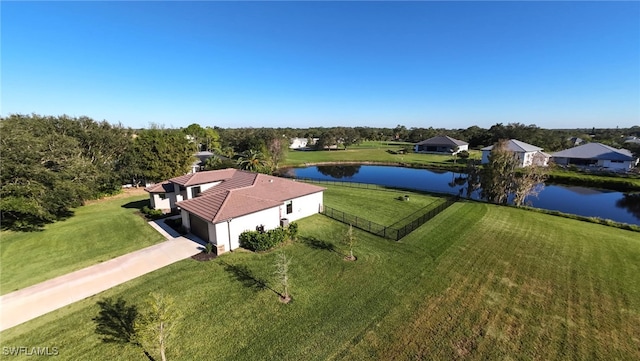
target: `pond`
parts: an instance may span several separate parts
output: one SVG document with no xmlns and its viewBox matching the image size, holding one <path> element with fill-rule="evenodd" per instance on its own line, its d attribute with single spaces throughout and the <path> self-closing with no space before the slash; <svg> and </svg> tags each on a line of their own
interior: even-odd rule
<svg viewBox="0 0 640 361">
<path fill-rule="evenodd" d="M 358 165 L 336 165 L 332 166 L 314 166 L 303 168 L 294 168 L 288 171 L 288 175 L 301 178 L 365 183 L 443 193 L 454 194 L 460 194 L 461 189 L 465 189 L 466 179 L 464 174 L 444 171 L 386 166 Z M 573 186 L 546 185 L 537 197 L 529 197 L 526 203 L 534 207 L 582 216 L 603 218 L 630 224 L 640 225 L 640 194 L 629 194 L 613 191 Z M 472 198 L 479 199 L 479 192 L 473 192 Z"/>
</svg>

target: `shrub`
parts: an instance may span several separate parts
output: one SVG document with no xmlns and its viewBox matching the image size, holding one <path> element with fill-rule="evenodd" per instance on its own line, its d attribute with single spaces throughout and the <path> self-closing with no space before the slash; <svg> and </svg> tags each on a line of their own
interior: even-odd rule
<svg viewBox="0 0 640 361">
<path fill-rule="evenodd" d="M 265 251 L 270 249 L 283 242 L 286 239 L 288 231 L 281 227 L 264 232 L 254 231 L 246 231 L 240 234 L 240 243 L 241 247 L 254 251 Z"/>
<path fill-rule="evenodd" d="M 299 230 L 298 224 L 295 222 L 291 222 L 288 227 L 288 235 L 290 239 L 295 240 L 297 237 Z"/>
<path fill-rule="evenodd" d="M 213 244 L 209 242 L 208 241 L 205 245 L 204 253 L 207 254 L 211 254 L 213 251 Z"/>
<path fill-rule="evenodd" d="M 144 206 L 141 210 L 141 212 L 147 216 L 147 218 L 152 219 L 156 219 L 160 218 L 164 216 L 164 214 L 162 210 L 158 210 L 152 209 L 147 206 Z"/>
</svg>

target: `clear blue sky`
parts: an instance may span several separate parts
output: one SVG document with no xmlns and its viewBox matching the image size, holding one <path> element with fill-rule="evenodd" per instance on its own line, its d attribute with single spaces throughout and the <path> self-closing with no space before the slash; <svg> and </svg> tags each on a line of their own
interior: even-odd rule
<svg viewBox="0 0 640 361">
<path fill-rule="evenodd" d="M 81 115 L 133 127 L 146 127 L 152 122 L 178 128 L 195 122 L 204 126 L 239 127 L 382 126 L 465 128 L 474 125 L 487 128 L 496 123 L 518 122 L 548 128 L 628 127 L 640 124 L 640 2 L 153 2 L 1 2 L 1 114 Z"/>
</svg>

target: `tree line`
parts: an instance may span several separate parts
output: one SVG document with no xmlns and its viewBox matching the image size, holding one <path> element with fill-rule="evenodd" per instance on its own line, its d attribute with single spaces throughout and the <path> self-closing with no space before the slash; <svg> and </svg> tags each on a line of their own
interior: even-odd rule
<svg viewBox="0 0 640 361">
<path fill-rule="evenodd" d="M 153 124 L 147 129 L 136 130 L 85 117 L 26 115 L 14 114 L 0 119 L 2 166 L 0 170 L 0 210 L 2 229 L 25 230 L 38 229 L 45 224 L 71 216 L 73 209 L 88 200 L 119 192 L 123 184 L 138 186 L 161 181 L 187 173 L 196 159 L 193 155 L 199 151 L 211 151 L 214 155 L 203 165 L 206 170 L 234 167 L 251 171 L 270 173 L 276 170 L 285 157 L 291 138 L 317 138 L 317 147 L 322 149 L 336 145 L 346 148 L 368 140 L 417 142 L 438 135 L 447 135 L 470 143 L 472 149 L 496 143 L 501 139 L 515 138 L 541 147 L 549 152 L 570 147 L 570 137 L 579 137 L 588 141 L 597 141 L 617 147 L 634 147 L 623 143 L 624 136 L 634 135 L 640 137 L 640 127 L 611 129 L 551 130 L 517 123 L 497 124 L 487 129 L 474 126 L 464 129 L 422 128 L 409 128 L 399 125 L 393 128 L 361 127 L 261 128 L 226 128 L 203 126 L 195 123 L 181 129 L 167 129 Z M 635 152 L 640 154 L 640 147 L 635 144 Z"/>
</svg>

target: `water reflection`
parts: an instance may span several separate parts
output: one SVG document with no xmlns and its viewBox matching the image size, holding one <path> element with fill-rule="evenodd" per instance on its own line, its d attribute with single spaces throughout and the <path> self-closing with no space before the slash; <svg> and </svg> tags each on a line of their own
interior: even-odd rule
<svg viewBox="0 0 640 361">
<path fill-rule="evenodd" d="M 481 191 L 478 182 L 478 174 L 457 173 L 387 166 L 352 165 L 324 166 L 293 169 L 296 177 L 305 178 L 367 183 L 380 185 L 442 193 L 464 195 L 474 199 L 479 199 Z M 640 225 L 640 194 L 625 194 L 618 192 L 582 187 L 551 185 L 546 185 L 537 197 L 530 197 L 524 202 L 534 207 L 590 217 L 597 217 L 609 219 L 620 222 Z"/>
<path fill-rule="evenodd" d="M 623 198 L 616 200 L 616 206 L 623 209 L 632 214 L 637 218 L 640 219 L 640 193 L 636 194 L 623 194 Z"/>
<path fill-rule="evenodd" d="M 334 166 L 317 166 L 317 170 L 322 174 L 336 179 L 351 178 L 360 171 L 361 166 L 357 165 L 336 165 Z"/>
</svg>

